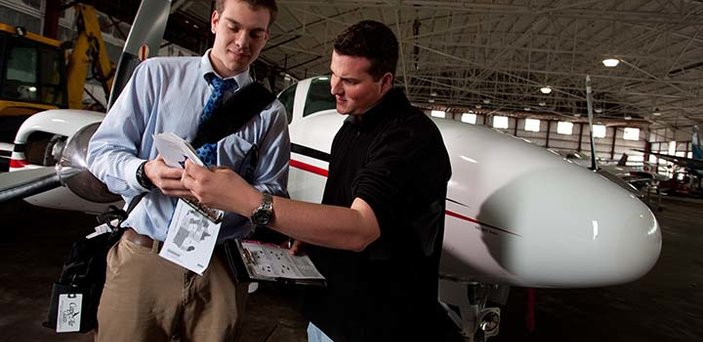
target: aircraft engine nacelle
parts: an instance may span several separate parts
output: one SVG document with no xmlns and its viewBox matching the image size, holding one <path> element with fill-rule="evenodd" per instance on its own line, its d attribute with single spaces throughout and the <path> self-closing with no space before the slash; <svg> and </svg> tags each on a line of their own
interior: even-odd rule
<svg viewBox="0 0 703 342">
<path fill-rule="evenodd" d="M 48 184 L 34 195 L 24 198 L 28 203 L 44 207 L 82 211 L 90 213 L 103 213 L 110 204 L 117 204 L 122 198 L 109 192 L 103 183 L 99 182 L 87 169 L 85 159 L 89 140 L 104 117 L 104 113 L 81 110 L 59 109 L 40 112 L 30 117 L 22 124 L 16 136 L 10 164 L 10 171 L 13 177 L 31 176 L 42 173 L 47 177 L 54 177 L 57 181 L 52 185 Z M 55 187 L 53 190 L 46 190 Z"/>
</svg>

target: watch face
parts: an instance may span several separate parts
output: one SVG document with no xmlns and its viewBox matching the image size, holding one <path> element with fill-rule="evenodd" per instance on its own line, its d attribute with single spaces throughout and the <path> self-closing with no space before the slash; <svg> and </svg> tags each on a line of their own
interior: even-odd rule
<svg viewBox="0 0 703 342">
<path fill-rule="evenodd" d="M 252 222 L 257 225 L 266 225 L 270 222 L 272 217 L 272 213 L 270 210 L 260 209 L 259 208 L 252 216 Z"/>
</svg>

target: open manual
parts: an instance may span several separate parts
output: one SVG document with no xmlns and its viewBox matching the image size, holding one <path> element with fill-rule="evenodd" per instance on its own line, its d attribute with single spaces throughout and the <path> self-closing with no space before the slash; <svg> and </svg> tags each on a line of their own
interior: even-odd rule
<svg viewBox="0 0 703 342">
<path fill-rule="evenodd" d="M 219 233 L 224 212 L 220 210 L 206 207 L 194 199 L 179 198 L 169 225 L 168 232 L 159 255 L 164 258 L 196 273 L 202 275 L 209 265 Z M 154 144 L 167 165 L 176 168 L 183 168 L 186 160 L 189 159 L 198 165 L 204 165 L 191 145 L 173 133 L 162 133 L 154 136 Z"/>
<path fill-rule="evenodd" d="M 309 257 L 305 255 L 299 255 L 293 256 L 289 254 L 289 250 L 278 245 L 249 240 L 230 239 L 226 241 L 224 247 L 227 261 L 237 280 L 241 282 L 258 281 L 267 281 L 298 285 L 309 285 L 326 286 L 326 280 L 314 265 Z"/>
</svg>

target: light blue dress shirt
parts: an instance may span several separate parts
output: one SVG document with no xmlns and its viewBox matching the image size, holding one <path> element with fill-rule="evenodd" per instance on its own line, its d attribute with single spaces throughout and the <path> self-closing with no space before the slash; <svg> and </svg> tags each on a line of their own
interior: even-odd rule
<svg viewBox="0 0 703 342">
<path fill-rule="evenodd" d="M 136 170 L 142 162 L 156 158 L 158 153 L 153 143 L 153 135 L 162 132 L 172 132 L 188 141 L 192 141 L 197 132 L 200 116 L 212 90 L 205 78 L 206 74 L 214 72 L 209 57 L 209 50 L 201 57 L 157 57 L 146 60 L 137 67 L 132 77 L 90 141 L 87 156 L 88 167 L 96 177 L 105 183 L 111 191 L 122 196 L 127 203 L 146 190 L 136 180 Z M 276 99 L 272 104 L 255 116 L 238 131 L 217 142 L 217 165 L 237 170 L 246 154 L 254 144 L 259 148 L 259 159 L 251 182 L 258 190 L 274 194 L 286 194 L 290 147 L 285 107 Z M 123 226 L 132 227 L 138 232 L 164 242 L 177 199 L 163 195 L 157 188 L 147 194 L 130 214 Z M 232 213 L 227 213 L 217 240 L 247 235 L 253 228 L 249 219 Z M 234 76 L 240 89 L 253 81 L 247 71 Z"/>
</svg>

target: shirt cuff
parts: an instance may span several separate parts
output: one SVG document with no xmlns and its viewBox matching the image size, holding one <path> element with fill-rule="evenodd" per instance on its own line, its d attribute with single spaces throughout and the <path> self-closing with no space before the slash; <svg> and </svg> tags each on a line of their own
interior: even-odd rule
<svg viewBox="0 0 703 342">
<path fill-rule="evenodd" d="M 136 172 L 138 168 L 142 163 L 147 161 L 147 160 L 136 158 L 129 161 L 125 166 L 125 176 L 126 180 L 130 187 L 140 190 L 140 192 L 148 192 L 150 189 L 145 188 L 139 184 L 136 176 Z"/>
</svg>

